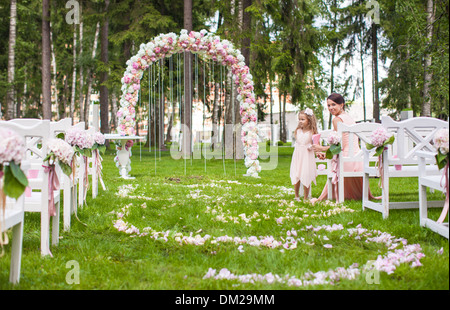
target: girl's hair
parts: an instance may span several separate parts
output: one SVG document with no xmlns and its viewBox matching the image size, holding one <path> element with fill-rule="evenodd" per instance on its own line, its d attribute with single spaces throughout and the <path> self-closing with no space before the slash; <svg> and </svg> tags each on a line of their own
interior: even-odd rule
<svg viewBox="0 0 450 310">
<path fill-rule="evenodd" d="M 344 109 L 345 107 L 345 100 L 342 95 L 341 95 L 337 93 L 333 93 L 329 95 L 327 99 L 331 100 L 338 104 L 342 104 Z"/>
<path fill-rule="evenodd" d="M 310 128 L 303 128 L 312 132 L 312 134 L 317 134 L 318 132 L 317 126 L 317 122 L 316 118 L 311 109 L 308 108 L 308 109 L 303 110 L 298 113 L 298 117 L 302 114 L 306 116 L 308 121 L 309 126 L 308 127 Z M 300 125 L 299 123 L 294 132 L 294 137 L 297 138 L 297 130 L 300 129 Z M 310 110 L 307 112 L 305 111 Z"/>
</svg>

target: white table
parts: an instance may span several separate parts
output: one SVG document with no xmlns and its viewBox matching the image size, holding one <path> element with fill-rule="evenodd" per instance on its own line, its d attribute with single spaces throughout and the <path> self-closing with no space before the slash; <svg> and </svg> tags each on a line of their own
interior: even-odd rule
<svg viewBox="0 0 450 310">
<path fill-rule="evenodd" d="M 125 147 L 126 141 L 131 140 L 140 140 L 146 138 L 143 136 L 124 136 L 117 134 L 105 134 L 105 139 L 114 140 L 119 142 L 121 146 L 117 148 L 117 153 L 119 165 L 119 172 L 122 178 L 127 179 L 136 179 L 128 175 L 128 174 L 131 169 L 131 147 L 128 151 Z"/>
</svg>

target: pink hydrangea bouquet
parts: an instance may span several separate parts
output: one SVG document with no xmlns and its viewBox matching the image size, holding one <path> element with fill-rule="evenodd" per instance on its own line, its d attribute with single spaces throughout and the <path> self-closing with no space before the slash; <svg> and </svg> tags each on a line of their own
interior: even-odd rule
<svg viewBox="0 0 450 310">
<path fill-rule="evenodd" d="M 75 153 L 74 148 L 70 144 L 65 141 L 61 139 L 50 139 L 47 145 L 49 149 L 49 152 L 44 161 L 49 161 L 49 164 L 53 164 L 57 161 L 62 170 L 66 175 L 70 175 L 72 172 L 71 164 Z"/>
<path fill-rule="evenodd" d="M 93 149 L 97 149 L 102 154 L 104 154 L 105 150 L 106 150 L 105 141 L 106 140 L 104 135 L 100 132 L 97 132 L 93 134 L 94 144 Z"/>
<path fill-rule="evenodd" d="M 6 196 L 17 199 L 22 195 L 28 185 L 28 180 L 20 167 L 21 162 L 25 157 L 26 150 L 25 141 L 22 137 L 12 130 L 5 128 L 0 128 L 0 179 L 4 178 L 3 181 L 4 186 L 2 190 Z"/>
<path fill-rule="evenodd" d="M 76 153 L 88 157 L 92 157 L 92 148 L 95 143 L 93 136 L 89 134 L 86 130 L 84 130 L 77 128 L 73 128 L 66 131 L 65 137 L 65 141 L 74 147 Z"/>
<path fill-rule="evenodd" d="M 326 152 L 326 158 L 331 159 L 332 159 L 334 155 L 336 155 L 340 153 L 342 149 L 341 146 L 341 137 L 337 134 L 338 133 L 334 131 L 332 132 L 331 132 L 327 139 L 327 141 L 330 147 L 329 148 Z"/>
<path fill-rule="evenodd" d="M 449 149 L 449 134 L 448 129 L 439 129 L 441 130 L 437 131 L 433 139 L 433 143 L 438 153 L 437 153 L 436 157 L 436 161 L 439 168 L 440 169 L 444 168 L 449 162 L 449 156 L 450 158 Z"/>
<path fill-rule="evenodd" d="M 371 143 L 366 143 L 366 148 L 369 150 L 375 148 L 375 156 L 380 156 L 388 144 L 393 144 L 395 138 L 393 134 L 388 133 L 384 127 L 380 127 L 375 130 L 372 133 L 370 137 L 371 139 Z"/>
</svg>

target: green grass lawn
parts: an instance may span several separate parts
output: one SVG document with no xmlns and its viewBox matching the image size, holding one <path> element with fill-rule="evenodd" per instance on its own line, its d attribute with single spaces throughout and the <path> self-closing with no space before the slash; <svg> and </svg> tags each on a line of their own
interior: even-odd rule
<svg viewBox="0 0 450 310">
<path fill-rule="evenodd" d="M 277 168 L 261 172 L 259 179 L 242 176 L 246 170 L 242 161 L 223 160 L 173 160 L 168 152 L 156 153 L 134 147 L 131 174 L 136 180 L 121 179 L 113 161 L 114 153 L 109 150 L 103 159 L 103 178 L 108 190 L 99 189 L 99 196 L 94 200 L 88 191 L 87 205 L 78 209 L 78 219 L 73 216 L 70 232 L 61 231 L 59 245 L 51 248 L 53 258 L 40 256 L 40 214 L 26 213 L 25 220 L 22 265 L 20 283 L 14 286 L 9 283 L 10 245 L 4 246 L 5 254 L 0 259 L 0 289 L 43 290 L 51 289 L 76 290 L 115 290 L 124 289 L 175 290 L 434 290 L 449 290 L 449 241 L 427 229 L 420 227 L 418 210 L 392 210 L 388 219 L 383 220 L 381 214 L 370 210 L 362 211 L 361 201 L 348 201 L 343 205 L 321 203 L 313 205 L 293 201 L 294 195 L 289 176 L 289 168 L 293 148 L 280 147 Z M 392 179 L 391 184 L 391 198 L 398 200 L 418 200 L 418 187 L 416 179 Z M 378 280 L 373 283 L 377 272 L 365 269 L 375 261 L 379 263 L 403 255 L 408 256 L 390 272 L 380 271 Z M 312 195 L 318 197 L 326 179 L 319 177 L 312 189 Z M 378 180 L 374 179 L 370 186 L 375 195 L 379 195 Z M 441 209 L 430 210 L 431 216 L 438 217 Z M 438 199 L 443 196 L 435 192 L 429 197 Z M 416 250 L 408 252 L 413 244 Z M 78 278 L 80 283 L 71 283 Z"/>
</svg>

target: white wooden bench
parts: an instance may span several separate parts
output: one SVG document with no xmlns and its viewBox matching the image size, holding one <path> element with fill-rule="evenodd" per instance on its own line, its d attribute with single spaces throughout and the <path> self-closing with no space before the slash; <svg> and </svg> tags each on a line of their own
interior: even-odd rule
<svg viewBox="0 0 450 310">
<path fill-rule="evenodd" d="M 57 166 L 56 169 L 60 183 L 60 188 L 63 192 L 63 214 L 64 230 L 68 231 L 70 228 L 70 218 L 71 214 L 75 212 L 77 201 L 76 186 L 77 180 L 74 180 L 70 177 L 63 173 L 59 166 Z M 72 118 L 66 118 L 59 121 L 50 122 L 50 138 L 56 138 L 58 134 L 62 133 L 64 134 L 68 129 L 72 127 Z M 13 119 L 9 121 L 15 123 L 20 124 L 26 126 L 33 126 L 41 121 L 40 119 L 26 119 L 23 118 L 19 119 Z M 77 126 L 84 126 L 84 121 L 82 124 Z"/>
<path fill-rule="evenodd" d="M 369 164 L 377 161 L 377 157 L 371 156 L 364 158 L 365 143 L 370 142 L 370 137 L 373 131 L 382 126 L 379 123 L 367 122 L 350 125 L 340 122 L 338 124 L 338 134 L 341 138 L 341 146 L 344 138 L 348 139 L 348 153 L 344 156 L 343 151 L 339 155 L 339 170 L 338 193 L 339 196 L 336 200 L 341 203 L 345 201 L 345 185 L 344 178 L 363 178 L 364 176 L 363 166 L 365 160 L 369 166 Z M 347 163 L 361 168 L 354 171 L 349 171 L 344 168 Z M 353 141 L 357 139 L 357 142 Z M 368 187 L 367 192 L 368 194 Z"/>
<path fill-rule="evenodd" d="M 436 153 L 417 151 L 417 155 L 419 158 L 419 204 L 420 226 L 426 227 L 448 239 L 449 239 L 449 223 L 437 220 L 430 219 L 428 216 L 428 209 L 427 188 L 437 190 L 445 193 L 448 189 L 443 188 L 445 185 L 444 180 L 442 177 L 443 169 L 440 171 L 441 175 L 428 175 L 426 168 L 426 160 L 433 160 Z M 441 206 L 445 203 L 442 201 Z M 448 215 L 448 208 L 446 212 Z M 449 173 L 447 169 L 447 175 Z M 445 216 L 445 213 L 442 215 Z"/>
<path fill-rule="evenodd" d="M 437 131 L 443 128 L 449 128 L 447 122 L 435 118 L 425 117 L 418 117 L 402 121 L 395 121 L 388 117 L 383 115 L 381 125 L 389 132 L 394 134 L 395 140 L 393 144 L 388 146 L 383 153 L 382 171 L 383 175 L 382 199 L 381 203 L 370 201 L 366 194 L 363 198 L 363 209 L 368 208 L 382 213 L 384 218 L 388 218 L 390 209 L 406 209 L 419 207 L 419 201 L 402 201 L 394 202 L 390 201 L 389 194 L 390 179 L 393 178 L 419 177 L 419 161 L 417 155 L 417 151 L 422 151 L 435 152 L 432 141 Z M 433 159 L 426 159 L 425 169 L 429 175 L 437 175 L 439 172 Z M 368 186 L 369 177 L 373 176 L 374 168 L 365 163 L 364 166 L 364 187 Z M 435 202 L 428 202 L 429 206 L 434 207 L 440 206 Z M 369 156 L 374 150 L 365 152 L 365 156 Z"/>
<path fill-rule="evenodd" d="M 52 193 L 49 192 L 48 174 L 43 167 L 43 160 L 48 154 L 47 142 L 50 136 L 50 120 L 42 120 L 31 127 L 25 126 L 9 121 L 0 121 L 0 126 L 13 130 L 26 139 L 26 159 L 30 164 L 29 171 L 33 170 L 37 172 L 36 178 L 29 178 L 29 185 L 31 191 L 29 196 L 25 195 L 24 204 L 24 208 L 25 212 L 41 212 L 41 244 L 40 248 L 42 256 L 51 255 L 49 242 L 50 230 L 49 199 L 49 195 L 53 195 L 56 213 L 52 220 L 52 245 L 57 245 L 59 241 L 59 222 L 60 200 L 60 191 L 56 190 Z M 13 203 L 11 199 L 7 199 L 7 205 Z"/>
<path fill-rule="evenodd" d="M 14 284 L 18 283 L 20 279 L 23 237 L 24 215 L 24 194 L 17 199 L 11 199 L 12 201 L 4 210 L 0 209 L 0 233 L 3 233 L 12 228 L 12 238 L 11 253 L 10 274 L 9 281 Z M 22 171 L 26 174 L 30 164 L 26 161 L 22 161 L 21 166 Z M 4 181 L 0 178 L 0 184 Z"/>
</svg>

